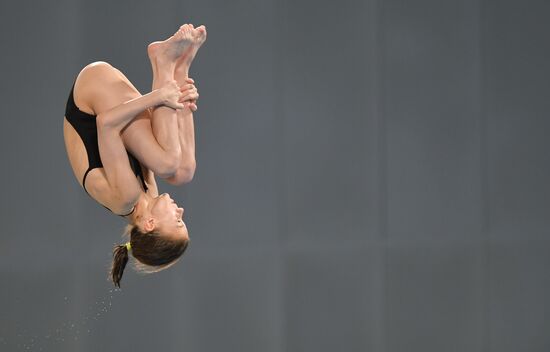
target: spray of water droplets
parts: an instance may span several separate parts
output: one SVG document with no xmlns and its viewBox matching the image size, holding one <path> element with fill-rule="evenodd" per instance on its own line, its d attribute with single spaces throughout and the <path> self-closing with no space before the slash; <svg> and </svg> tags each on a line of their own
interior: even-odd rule
<svg viewBox="0 0 550 352">
<path fill-rule="evenodd" d="M 0 336 L 0 350 L 3 351 L 6 346 L 16 347 L 16 351 L 40 351 L 53 350 L 70 341 L 77 341 L 90 335 L 93 331 L 93 326 L 103 318 L 112 308 L 114 296 L 116 293 L 120 294 L 121 289 L 116 288 L 109 290 L 108 294 L 91 305 L 87 309 L 80 318 L 63 322 L 43 334 L 29 334 L 25 328 L 17 328 L 18 333 L 14 341 L 10 341 L 4 336 Z M 63 299 L 65 304 L 69 304 L 70 298 L 66 296 Z"/>
</svg>

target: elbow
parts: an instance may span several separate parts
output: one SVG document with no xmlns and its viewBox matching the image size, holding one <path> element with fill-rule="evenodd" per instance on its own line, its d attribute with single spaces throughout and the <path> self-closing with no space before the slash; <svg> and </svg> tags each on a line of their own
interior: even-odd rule
<svg viewBox="0 0 550 352">
<path fill-rule="evenodd" d="M 97 128 L 99 128 L 108 127 L 107 120 L 107 114 L 101 113 L 96 116 L 96 122 Z"/>
<path fill-rule="evenodd" d="M 96 116 L 96 124 L 98 128 L 104 128 L 115 129 L 118 127 L 115 123 L 114 118 L 107 112 L 103 112 L 105 113 L 101 113 Z"/>
</svg>

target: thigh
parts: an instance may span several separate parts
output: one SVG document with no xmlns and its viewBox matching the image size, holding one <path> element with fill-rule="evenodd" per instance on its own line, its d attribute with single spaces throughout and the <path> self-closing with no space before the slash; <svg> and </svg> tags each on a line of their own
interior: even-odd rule
<svg viewBox="0 0 550 352">
<path fill-rule="evenodd" d="M 150 119 L 151 115 L 150 110 L 146 110 L 131 121 L 122 131 L 121 136 L 126 148 L 146 167 L 156 173 L 158 167 L 156 161 L 158 161 L 163 151 L 154 136 Z"/>
</svg>

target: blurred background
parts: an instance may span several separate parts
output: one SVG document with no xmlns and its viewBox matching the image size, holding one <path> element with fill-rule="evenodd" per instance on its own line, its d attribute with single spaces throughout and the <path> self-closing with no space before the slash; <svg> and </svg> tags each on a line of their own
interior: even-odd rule
<svg viewBox="0 0 550 352">
<path fill-rule="evenodd" d="M 328 2 L 324 0 L 160 1 L 59 1 L 2 1 L 0 8 L 2 127 L 0 131 L 1 181 L 0 292 L 0 351 L 326 351 L 433 352 L 450 351 L 550 351 L 550 203 L 549 108 L 549 2 L 540 0 L 377 0 Z M 127 269 L 119 291 L 107 279 L 113 245 L 120 242 L 125 221 L 111 214 L 86 195 L 73 175 L 63 146 L 62 121 L 70 88 L 80 69 L 92 61 L 105 60 L 122 71 L 143 94 L 151 90 L 151 68 L 145 51 L 148 43 L 169 37 L 183 23 L 206 24 L 209 36 L 190 69 L 201 96 L 195 117 L 197 169 L 193 183 L 174 188 L 158 180 L 160 192 L 168 192 L 184 207 L 192 243 L 179 264 L 165 271 L 145 277 Z"/>
</svg>

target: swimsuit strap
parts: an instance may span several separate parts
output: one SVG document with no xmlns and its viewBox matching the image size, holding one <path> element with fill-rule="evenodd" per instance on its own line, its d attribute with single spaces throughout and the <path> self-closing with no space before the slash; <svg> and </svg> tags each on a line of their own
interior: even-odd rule
<svg viewBox="0 0 550 352">
<path fill-rule="evenodd" d="M 134 206 L 130 213 L 124 215 L 120 215 L 118 216 L 125 217 L 133 213 L 135 209 L 135 204 Z"/>
<path fill-rule="evenodd" d="M 83 177 L 83 181 L 82 184 L 84 189 L 89 196 L 89 194 L 87 190 L 86 191 L 85 181 L 88 174 L 94 167 L 89 167 L 86 171 Z M 135 209 L 135 204 L 133 208 L 128 214 L 120 215 L 122 214 L 115 214 L 122 217 L 125 217 L 133 213 Z M 102 205 L 103 207 L 112 212 L 112 210 L 103 205 Z"/>
</svg>

